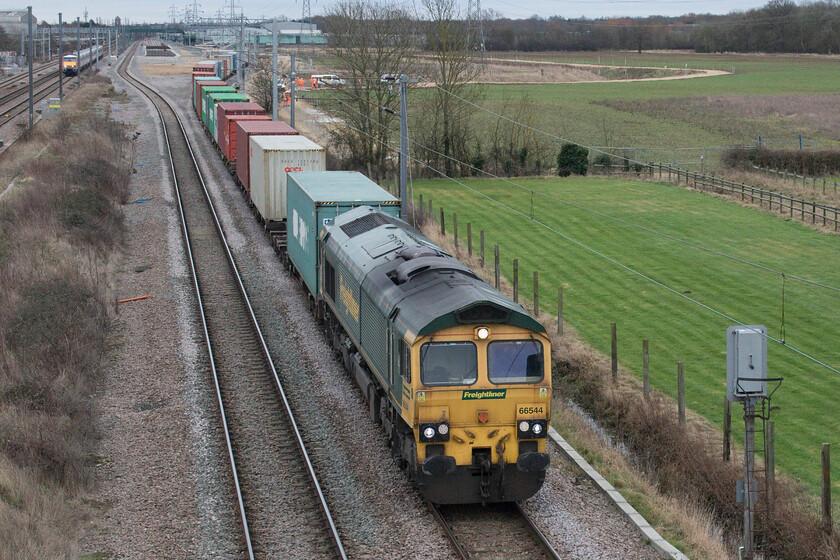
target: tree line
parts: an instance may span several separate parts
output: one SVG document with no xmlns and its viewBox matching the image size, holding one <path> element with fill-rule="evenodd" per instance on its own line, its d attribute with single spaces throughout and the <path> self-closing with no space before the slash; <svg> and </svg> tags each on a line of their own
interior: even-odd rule
<svg viewBox="0 0 840 560">
<path fill-rule="evenodd" d="M 484 23 L 485 49 L 498 51 L 609 50 L 687 49 L 699 52 L 776 52 L 834 54 L 840 53 L 840 2 L 836 0 L 824 0 L 797 5 L 793 0 L 772 0 L 763 7 L 746 11 L 732 12 L 726 15 L 690 14 L 677 17 L 654 16 L 639 18 L 566 19 L 557 15 L 546 19 L 535 16 L 525 19 L 493 18 Z"/>
</svg>

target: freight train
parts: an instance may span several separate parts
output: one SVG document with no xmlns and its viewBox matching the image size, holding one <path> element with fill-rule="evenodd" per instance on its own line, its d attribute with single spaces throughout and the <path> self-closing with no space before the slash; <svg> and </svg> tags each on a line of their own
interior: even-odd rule
<svg viewBox="0 0 840 560">
<path fill-rule="evenodd" d="M 75 54 L 71 54 L 63 56 L 62 61 L 62 71 L 65 76 L 70 76 L 77 75 L 79 71 L 83 70 L 101 57 L 103 52 L 103 47 L 99 46 L 95 46 L 81 50 L 80 58 Z"/>
<path fill-rule="evenodd" d="M 393 459 L 430 501 L 441 504 L 521 501 L 534 495 L 542 486 L 550 460 L 546 447 L 551 402 L 550 345 L 545 328 L 533 317 L 399 217 L 399 201 L 360 173 L 323 170 L 323 149 L 306 139 L 275 131 L 267 137 L 246 130 L 255 120 L 235 123 L 236 141 L 227 140 L 221 157 L 240 176 L 246 166 L 249 185 L 237 180 L 259 219 L 272 231 L 273 245 L 290 272 L 301 279 L 313 310 L 336 354 L 358 384 L 367 403 L 370 419 L 385 431 Z M 194 108 L 217 147 L 223 121 L 230 132 L 230 106 L 252 103 L 215 103 L 211 86 L 199 95 L 194 87 Z M 216 109 L 216 130 L 212 133 L 205 112 Z M 231 162 L 231 143 L 239 145 Z M 262 127 L 280 126 L 257 121 Z"/>
</svg>

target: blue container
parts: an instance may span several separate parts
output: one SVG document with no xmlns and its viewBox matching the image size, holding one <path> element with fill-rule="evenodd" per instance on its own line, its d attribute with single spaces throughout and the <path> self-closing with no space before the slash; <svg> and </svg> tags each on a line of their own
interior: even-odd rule
<svg viewBox="0 0 840 560">
<path fill-rule="evenodd" d="M 360 206 L 372 206 L 391 216 L 399 217 L 400 201 L 360 173 L 344 171 L 326 171 L 322 172 L 289 172 L 287 178 L 287 249 L 289 257 L 297 269 L 311 293 L 318 296 L 320 279 L 320 236 L 323 226 L 330 223 L 337 216 Z"/>
</svg>

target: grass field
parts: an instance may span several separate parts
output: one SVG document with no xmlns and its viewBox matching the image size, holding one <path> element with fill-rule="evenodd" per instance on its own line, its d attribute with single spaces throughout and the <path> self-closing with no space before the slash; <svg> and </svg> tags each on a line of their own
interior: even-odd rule
<svg viewBox="0 0 840 560">
<path fill-rule="evenodd" d="M 482 106 L 500 112 L 506 99 L 515 100 L 526 97 L 536 105 L 541 130 L 590 146 L 630 146 L 648 148 L 647 158 L 653 161 L 672 161 L 674 148 L 696 148 L 745 144 L 761 136 L 764 141 L 780 147 L 797 148 L 799 134 L 823 148 L 840 147 L 840 115 L 836 109 L 840 102 L 840 73 L 836 72 L 837 58 L 805 56 L 778 56 L 696 55 L 685 53 L 658 53 L 640 56 L 633 53 L 600 53 L 602 63 L 623 62 L 623 56 L 628 56 L 628 64 L 735 70 L 731 75 L 664 81 L 510 85 L 487 86 Z M 518 53 L 518 57 L 563 62 L 597 62 L 598 53 Z M 476 114 L 481 127 L 495 123 L 495 117 L 480 111 Z M 706 157 L 713 161 L 717 159 L 713 149 Z"/>
<path fill-rule="evenodd" d="M 699 305 L 705 305 L 745 324 L 766 324 L 772 337 L 781 338 L 783 308 L 786 347 L 770 342 L 768 364 L 770 375 L 786 377 L 774 399 L 778 466 L 817 492 L 820 484 L 820 443 L 828 442 L 840 447 L 840 375 L 792 352 L 791 346 L 839 369 L 840 293 L 788 278 L 630 226 L 639 226 L 792 275 L 840 288 L 840 267 L 836 266 L 838 239 L 752 209 L 743 208 L 720 199 L 660 183 L 587 178 L 516 179 L 528 191 L 498 180 L 462 180 L 479 195 L 447 180 L 414 181 L 414 196 L 433 201 L 437 217 L 443 206 L 451 229 L 452 213 L 457 211 L 461 244 L 465 243 L 467 222 L 471 223 L 475 248 L 479 230 L 485 230 L 488 260 L 492 266 L 493 244 L 500 245 L 503 274 L 511 280 L 513 258 L 519 258 L 522 301 L 531 301 L 531 278 L 534 270 L 540 271 L 541 309 L 556 314 L 557 286 L 564 286 L 565 319 L 593 346 L 609 355 L 611 322 L 617 323 L 620 363 L 641 378 L 642 339 L 649 338 L 651 378 L 654 387 L 675 397 L 677 361 L 685 364 L 688 407 L 721 426 L 726 372 L 726 328 L 734 322 Z M 737 405 L 733 409 L 733 431 L 744 430 Z M 651 278 L 646 280 L 603 257 L 613 260 Z M 833 481 L 840 481 L 840 461 L 834 461 Z M 654 284 L 653 280 L 671 288 L 672 292 Z M 621 223 L 594 212 L 627 222 Z"/>
</svg>

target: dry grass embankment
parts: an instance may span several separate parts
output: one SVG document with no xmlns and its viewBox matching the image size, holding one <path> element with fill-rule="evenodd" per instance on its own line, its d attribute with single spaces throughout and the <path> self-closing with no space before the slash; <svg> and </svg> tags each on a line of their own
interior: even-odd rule
<svg viewBox="0 0 840 560">
<path fill-rule="evenodd" d="M 569 326 L 564 327 L 564 336 L 558 336 L 556 317 L 546 317 L 544 313 L 540 318 L 552 339 L 554 359 L 552 370 L 555 395 L 552 423 L 587 460 L 591 462 L 662 535 L 692 558 L 723 559 L 737 556 L 737 545 L 742 530 L 743 506 L 734 502 L 736 481 L 743 476 L 742 463 L 735 456 L 730 463 L 721 460 L 720 435 L 699 417 L 690 418 L 686 426 L 679 425 L 675 404 L 665 396 L 654 393 L 648 402 L 643 399 L 639 382 L 628 372 L 621 372 L 617 381 L 612 380 L 610 360 L 583 343 Z M 777 476 L 775 500 L 771 509 L 760 509 L 756 519 L 756 543 L 768 558 L 795 560 L 840 560 L 840 536 L 824 532 L 809 493 L 793 481 Z M 440 236 L 439 225 L 424 218 L 419 219 L 424 234 L 450 252 L 456 254 L 451 238 Z M 606 442 L 604 436 L 568 406 L 569 400 L 582 408 L 608 433 L 607 438 L 621 445 L 623 452 Z M 468 257 L 462 244 L 457 256 L 492 283 L 492 259 L 483 270 L 477 259 Z M 502 278 L 502 291 L 512 297 L 512 287 Z"/>
<path fill-rule="evenodd" d="M 129 178 L 127 160 L 130 154 L 125 127 L 108 119 L 108 102 L 114 91 L 106 78 L 93 77 L 63 105 L 61 116 L 40 123 L 0 157 L 4 190 L 14 175 L 16 179 L 0 200 L 0 318 L 0 558 L 51 558 L 72 557 L 78 532 L 85 518 L 83 502 L 91 465 L 91 397 L 95 392 L 113 301 L 107 272 L 109 258 L 123 237 L 123 219 L 120 204 L 126 202 Z"/>
</svg>

